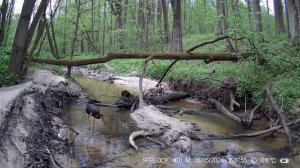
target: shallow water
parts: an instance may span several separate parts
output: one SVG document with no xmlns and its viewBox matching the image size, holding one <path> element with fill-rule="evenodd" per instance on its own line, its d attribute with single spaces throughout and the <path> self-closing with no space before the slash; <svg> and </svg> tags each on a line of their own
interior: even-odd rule
<svg viewBox="0 0 300 168">
<path fill-rule="evenodd" d="M 74 157 L 78 162 L 78 167 L 172 167 L 176 167 L 180 168 L 185 167 L 240 167 L 241 165 L 230 164 L 223 160 L 218 163 L 210 163 L 213 161 L 211 154 L 220 151 L 228 150 L 227 156 L 232 155 L 233 158 L 241 158 L 247 160 L 247 164 L 242 164 L 243 167 L 298 167 L 300 164 L 300 158 L 289 158 L 290 163 L 286 164 L 279 163 L 279 158 L 285 157 L 286 151 L 283 149 L 286 144 L 285 138 L 281 135 L 270 139 L 264 137 L 260 137 L 232 140 L 192 142 L 193 147 L 190 155 L 184 155 L 177 150 L 170 148 L 163 150 L 157 145 L 145 139 L 140 139 L 136 140 L 137 145 L 140 146 L 141 151 L 136 151 L 128 145 L 128 137 L 133 131 L 138 130 L 135 123 L 130 117 L 130 112 L 127 110 L 123 110 L 106 107 L 101 107 L 101 111 L 105 117 L 106 125 L 100 120 L 96 120 L 95 125 L 95 134 L 92 133 L 92 119 L 88 120 L 87 114 L 85 112 L 85 107 L 78 103 L 68 104 L 65 109 L 67 112 L 63 119 L 67 125 L 73 127 L 79 134 L 76 139 L 73 151 Z M 220 136 L 244 133 L 245 129 L 213 110 L 205 110 L 203 105 L 197 102 L 183 101 L 178 101 L 167 104 L 170 106 L 179 106 L 187 108 L 194 108 L 201 109 L 201 112 L 196 115 L 176 115 L 175 117 L 185 121 L 191 122 L 196 124 L 200 130 L 197 134 L 201 137 L 212 135 Z M 136 92 L 126 87 L 109 84 L 94 79 L 82 77 L 76 77 L 77 82 L 86 90 L 88 96 L 100 100 L 104 103 L 111 103 L 117 100 L 117 98 L 122 90 L 126 89 L 132 92 Z M 266 128 L 264 120 L 259 122 L 255 121 L 252 129 L 248 131 Z M 269 158 L 276 158 L 277 163 L 260 163 L 272 160 Z M 255 158 L 258 160 L 256 164 L 252 164 L 251 158 Z M 210 160 L 204 162 L 203 158 L 209 158 Z M 299 142 L 295 147 L 300 150 Z M 237 156 L 236 153 L 242 153 Z"/>
</svg>

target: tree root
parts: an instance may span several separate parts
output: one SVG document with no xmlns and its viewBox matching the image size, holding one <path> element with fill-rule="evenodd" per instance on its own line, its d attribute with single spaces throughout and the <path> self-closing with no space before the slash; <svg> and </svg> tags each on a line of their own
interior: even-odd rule
<svg viewBox="0 0 300 168">
<path fill-rule="evenodd" d="M 129 137 L 129 145 L 136 149 L 138 151 L 139 148 L 137 147 L 134 141 L 135 138 L 141 136 L 145 136 L 145 131 L 143 130 L 141 131 L 137 131 L 132 133 Z"/>
</svg>

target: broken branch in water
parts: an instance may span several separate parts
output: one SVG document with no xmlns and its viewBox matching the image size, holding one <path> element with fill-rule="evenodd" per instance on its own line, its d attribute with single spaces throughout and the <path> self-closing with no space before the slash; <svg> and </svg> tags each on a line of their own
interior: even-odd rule
<svg viewBox="0 0 300 168">
<path fill-rule="evenodd" d="M 221 112 L 226 116 L 231 119 L 239 123 L 243 123 L 242 122 L 241 118 L 240 118 L 232 113 L 228 110 L 226 110 L 228 109 L 221 104 L 221 103 L 214 99 L 208 99 L 208 100 L 217 110 Z"/>
</svg>

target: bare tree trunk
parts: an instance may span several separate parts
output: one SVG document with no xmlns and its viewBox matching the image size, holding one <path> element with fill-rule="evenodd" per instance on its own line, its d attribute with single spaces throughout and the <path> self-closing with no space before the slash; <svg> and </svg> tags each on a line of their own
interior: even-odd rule
<svg viewBox="0 0 300 168">
<path fill-rule="evenodd" d="M 6 18 L 8 18 L 6 31 L 5 36 L 5 38 L 4 43 L 6 44 L 9 33 L 10 28 L 12 19 L 14 6 L 15 4 L 15 0 L 11 0 L 9 7 L 8 17 Z"/>
<path fill-rule="evenodd" d="M 227 20 L 226 22 L 228 16 L 227 11 L 227 0 L 217 0 L 216 3 L 217 11 L 217 15 L 219 19 L 218 18 L 217 26 L 215 32 L 217 34 L 223 34 L 221 35 L 226 36 L 228 28 Z M 230 52 L 234 51 L 234 49 L 231 43 L 229 38 L 225 38 L 225 42 L 227 50 Z"/>
<path fill-rule="evenodd" d="M 160 42 L 160 51 L 163 52 L 163 40 L 164 42 L 163 37 L 162 22 L 162 9 L 160 1 L 158 1 L 157 4 L 157 25 L 159 26 Z"/>
<path fill-rule="evenodd" d="M 257 32 L 261 32 L 263 31 L 262 27 L 262 23 L 261 12 L 260 1 L 258 0 L 250 0 L 251 12 L 254 16 L 255 21 L 256 29 Z"/>
<path fill-rule="evenodd" d="M 7 19 L 8 4 L 8 0 L 4 0 L 2 1 L 1 10 L 1 18 L 0 33 L 0 46 L 2 46 L 5 39 L 6 27 L 7 23 L 5 22 L 7 22 L 6 17 Z"/>
<path fill-rule="evenodd" d="M 287 7 L 287 3 L 286 0 L 284 1 L 285 3 L 285 8 L 286 18 L 286 22 L 287 28 L 286 29 L 287 31 L 286 32 L 288 37 L 290 38 L 291 36 L 290 32 L 289 17 L 289 12 Z"/>
<path fill-rule="evenodd" d="M 103 24 L 102 39 L 102 55 L 104 55 L 105 51 L 105 41 L 106 27 L 107 12 L 106 9 L 107 11 L 106 4 L 107 4 L 105 0 L 104 3 L 104 17 Z"/>
<path fill-rule="evenodd" d="M 9 63 L 8 71 L 20 78 L 22 75 L 23 68 L 25 56 L 24 57 L 26 44 L 28 33 L 28 28 L 30 23 L 30 19 L 32 14 L 35 2 L 35 0 L 24 0 L 24 1 L 17 28 L 13 44 L 12 49 L 11 55 Z"/>
<path fill-rule="evenodd" d="M 72 39 L 72 44 L 70 50 L 70 54 L 71 60 L 73 59 L 73 55 L 75 50 L 75 45 L 77 38 L 79 26 L 80 14 L 80 7 L 81 5 L 80 0 L 77 0 L 76 3 L 76 8 L 77 12 L 76 17 L 75 27 L 73 41 Z"/>
<path fill-rule="evenodd" d="M 46 12 L 45 11 L 48 5 L 49 0 L 42 0 L 38 8 L 36 14 L 35 12 L 34 18 L 33 18 L 29 28 L 28 35 L 26 41 L 25 48 L 24 52 L 27 53 L 28 48 L 32 40 L 33 35 L 38 24 L 42 14 Z"/>
<path fill-rule="evenodd" d="M 247 5 L 248 13 L 248 14 L 249 28 L 252 29 L 253 27 L 252 28 L 252 23 L 251 10 L 250 0 L 245 0 Z"/>
<path fill-rule="evenodd" d="M 267 29 L 268 33 L 271 33 L 270 22 L 270 11 L 269 4 L 269 0 L 266 0 L 267 14 Z"/>
<path fill-rule="evenodd" d="M 283 8 L 281 0 L 273 0 L 274 4 L 275 21 L 275 24 L 276 34 L 286 33 L 285 32 L 283 17 Z"/>
<path fill-rule="evenodd" d="M 163 15 L 164 25 L 165 39 L 165 43 L 170 43 L 170 39 L 169 34 L 170 36 L 169 30 L 168 15 L 168 6 L 166 2 L 166 0 L 161 0 L 162 11 Z"/>
<path fill-rule="evenodd" d="M 182 40 L 182 20 L 181 4 L 181 0 L 172 0 L 174 1 L 170 1 L 172 7 L 173 13 L 173 25 L 172 30 L 171 47 L 171 51 L 174 52 L 181 52 L 183 51 Z"/>
<path fill-rule="evenodd" d="M 286 0 L 287 8 L 289 16 L 289 24 L 291 36 L 291 42 L 294 44 L 299 43 L 300 27 L 299 18 L 300 10 L 297 3 L 299 3 L 299 1 L 297 0 Z"/>
</svg>

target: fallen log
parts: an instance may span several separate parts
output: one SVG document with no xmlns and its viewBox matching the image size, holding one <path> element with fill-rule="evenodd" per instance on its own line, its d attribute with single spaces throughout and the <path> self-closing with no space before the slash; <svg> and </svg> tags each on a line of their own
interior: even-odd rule
<svg viewBox="0 0 300 168">
<path fill-rule="evenodd" d="M 32 58 L 32 62 L 39 63 L 43 63 L 55 65 L 77 66 L 102 63 L 108 62 L 115 59 L 146 59 L 151 56 L 153 60 L 154 59 L 173 60 L 175 59 L 180 60 L 203 60 L 207 62 L 220 61 L 237 61 L 241 58 L 247 58 L 252 54 L 250 53 L 201 53 L 197 52 L 193 53 L 151 53 L 146 52 L 142 53 L 108 53 L 107 56 L 89 59 L 77 60 L 54 60 L 39 58 Z"/>
<path fill-rule="evenodd" d="M 271 85 L 269 84 L 267 84 L 265 88 L 266 92 L 267 92 L 267 96 L 269 100 L 270 103 L 274 109 L 278 114 L 282 124 L 283 128 L 283 129 L 285 132 L 288 143 L 290 150 L 293 150 L 292 140 L 291 135 L 291 133 L 288 127 L 284 116 L 283 115 L 283 110 L 280 108 L 279 107 L 276 100 L 275 99 L 272 95 L 271 90 Z"/>
<path fill-rule="evenodd" d="M 219 111 L 223 113 L 224 115 L 233 120 L 239 123 L 242 123 L 242 119 L 238 117 L 232 113 L 219 102 L 214 99 L 209 99 L 208 101 Z"/>
<path fill-rule="evenodd" d="M 163 95 L 147 96 L 144 98 L 146 103 L 153 104 L 162 104 L 172 101 L 174 101 L 187 98 L 189 97 L 189 94 L 185 93 L 175 92 L 169 92 L 171 93 L 167 93 Z"/>
<path fill-rule="evenodd" d="M 251 133 L 235 135 L 230 136 L 218 137 L 202 138 L 198 139 L 201 141 L 202 140 L 219 140 L 236 139 L 241 138 L 254 137 L 262 135 L 273 132 L 275 131 L 283 128 L 283 125 L 278 125 L 280 126 L 277 126 L 267 129 Z M 287 126 L 292 126 L 297 124 L 300 123 L 300 118 L 298 119 L 297 119 L 291 122 L 287 123 Z"/>
</svg>

